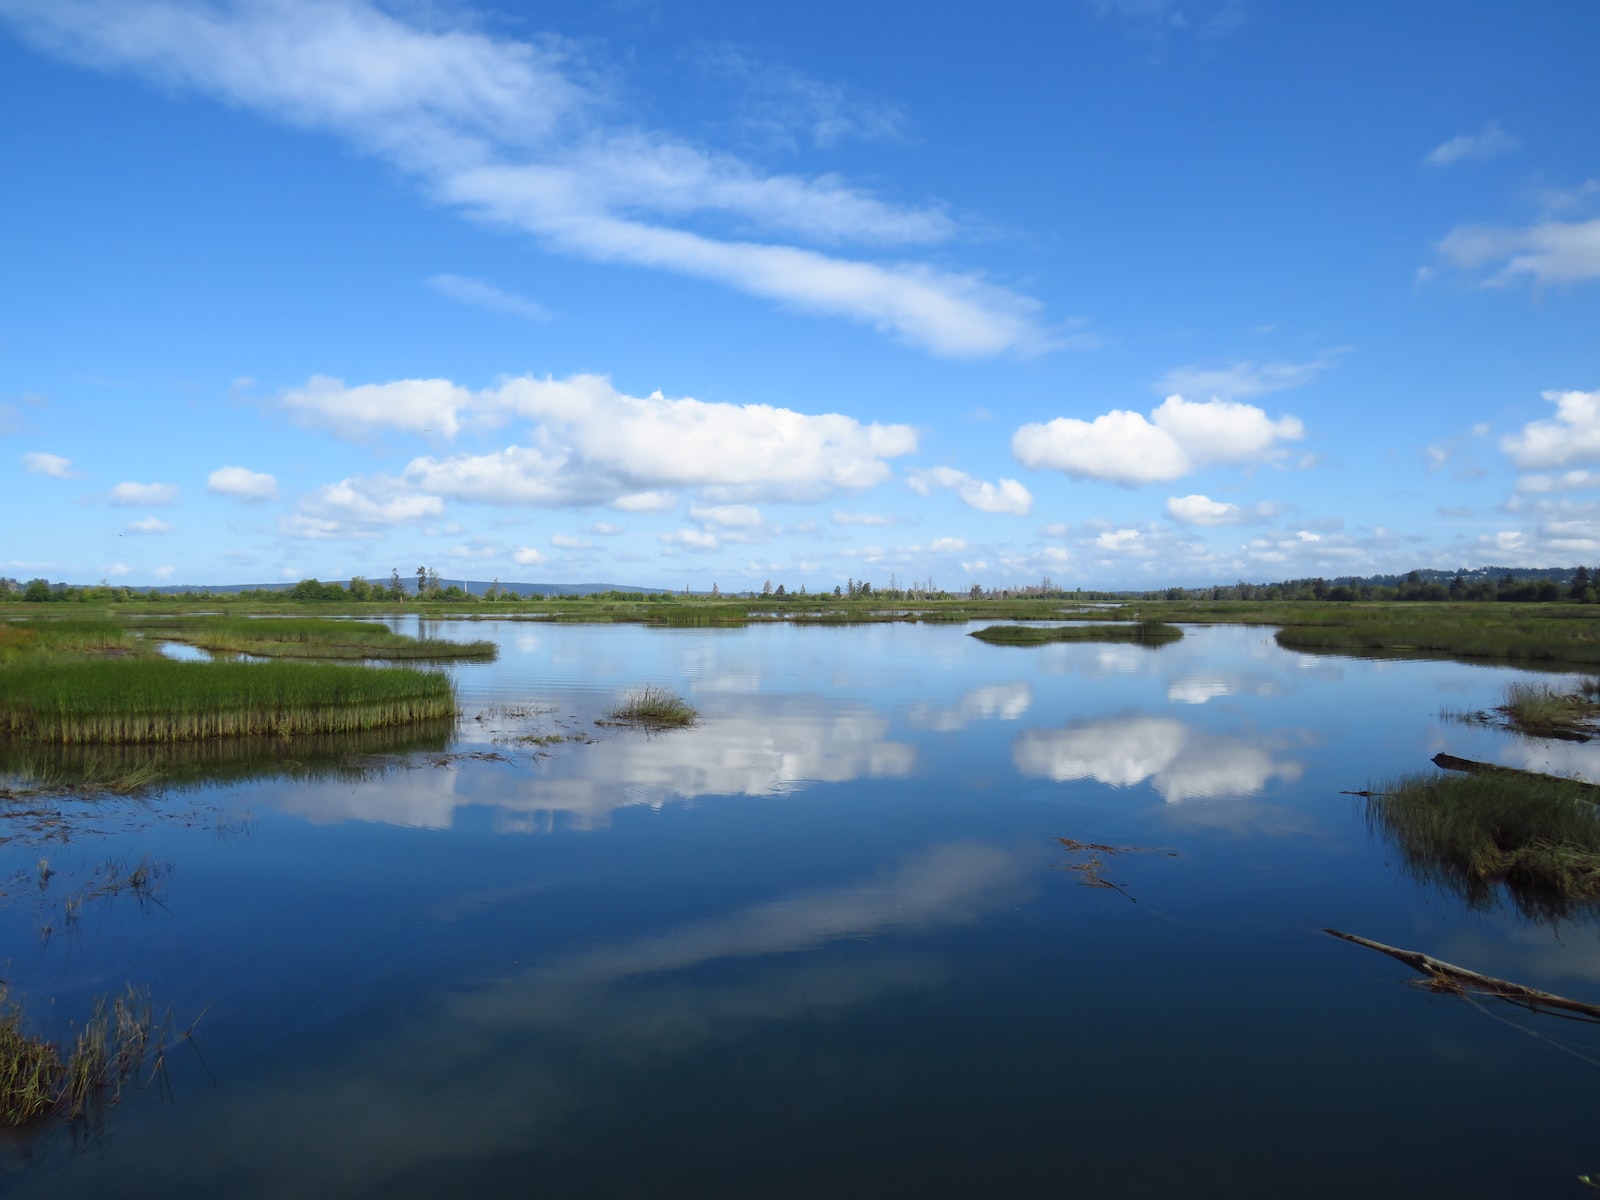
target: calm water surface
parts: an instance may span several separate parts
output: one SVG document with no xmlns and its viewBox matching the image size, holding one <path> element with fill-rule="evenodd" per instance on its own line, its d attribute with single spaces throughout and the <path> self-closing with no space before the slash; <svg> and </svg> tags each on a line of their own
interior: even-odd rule
<svg viewBox="0 0 1600 1200">
<path fill-rule="evenodd" d="M 1173 646 L 984 646 L 949 625 L 663 630 L 638 627 L 429 622 L 431 635 L 499 638 L 500 661 L 456 667 L 465 715 L 455 741 L 384 759 L 379 769 L 239 775 L 153 800 L 80 809 L 66 842 L 30 834 L 0 845 L 0 958 L 13 991 L 53 1033 L 82 1018 L 95 996 L 137 981 L 183 1026 L 204 1009 L 195 1044 L 169 1053 L 170 1101 L 150 1087 L 109 1112 L 100 1128 L 0 1143 L 0 1193 L 20 1197 L 524 1196 L 1583 1196 L 1576 1174 L 1600 1170 L 1600 1039 L 1586 1027 L 1416 990 L 1404 966 L 1321 934 L 1328 925 L 1600 1003 L 1600 928 L 1531 923 L 1509 906 L 1478 912 L 1409 873 L 1351 791 L 1450 753 L 1600 778 L 1597 750 L 1449 723 L 1439 710 L 1490 708 L 1518 671 L 1426 662 L 1377 662 L 1286 653 L 1261 629 L 1197 628 Z M 649 681 L 680 691 L 704 716 L 696 728 L 652 736 L 593 724 L 624 690 Z M 113 865 L 147 857 L 166 868 L 156 901 L 123 894 L 67 903 Z M 1059 837 L 1129 848 L 1099 868 L 1118 889 L 1089 887 Z"/>
</svg>

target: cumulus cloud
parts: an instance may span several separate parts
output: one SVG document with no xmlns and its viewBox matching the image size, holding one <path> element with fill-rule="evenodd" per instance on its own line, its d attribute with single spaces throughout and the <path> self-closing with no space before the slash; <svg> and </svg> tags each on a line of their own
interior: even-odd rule
<svg viewBox="0 0 1600 1200">
<path fill-rule="evenodd" d="M 379 477 L 351 477 L 334 484 L 318 488 L 300 501 L 296 512 L 282 522 L 282 531 L 289 536 L 316 539 L 375 536 L 386 528 L 439 516 L 445 509 L 439 497 L 412 491 L 401 481 Z"/>
<path fill-rule="evenodd" d="M 515 551 L 513 558 L 516 563 L 523 565 L 534 565 L 544 563 L 547 557 L 536 548 L 528 547 L 521 547 Z"/>
<path fill-rule="evenodd" d="M 1535 470 L 1564 467 L 1573 464 L 1600 460 L 1600 390 L 1588 392 L 1551 390 L 1541 393 L 1544 399 L 1556 405 L 1555 418 L 1530 422 L 1520 432 L 1502 437 L 1500 445 L 1518 468 Z"/>
<path fill-rule="evenodd" d="M 152 516 L 129 523 L 126 527 L 126 532 L 144 535 L 159 535 L 171 532 L 172 526 L 166 522 Z"/>
<path fill-rule="evenodd" d="M 1255 520 L 1267 519 L 1277 514 L 1278 507 L 1268 502 L 1245 506 L 1214 500 L 1202 494 L 1192 494 L 1184 497 L 1169 497 L 1166 504 L 1169 516 L 1183 524 L 1209 527 L 1240 524 Z"/>
<path fill-rule="evenodd" d="M 352 387 L 322 376 L 285 396 L 285 404 L 305 418 L 354 436 L 384 427 L 454 436 L 467 422 L 493 426 L 515 420 L 533 423 L 528 445 L 511 445 L 490 453 L 416 457 L 402 472 L 407 485 L 433 495 L 482 503 L 550 505 L 608 503 L 628 511 L 656 511 L 673 506 L 665 488 L 698 487 L 714 500 L 738 501 L 765 497 L 800 500 L 871 487 L 891 475 L 887 460 L 916 450 L 916 431 L 905 425 L 863 424 L 839 413 L 805 414 L 768 405 L 736 405 L 662 396 L 634 397 L 620 392 L 603 376 L 581 375 L 562 380 L 518 377 L 477 393 L 444 380 L 410 380 Z"/>
<path fill-rule="evenodd" d="M 568 550 L 590 550 L 595 548 L 593 543 L 567 535 L 556 534 L 551 537 L 550 542 L 553 547 Z"/>
<path fill-rule="evenodd" d="M 175 484 L 155 483 L 119 482 L 109 492 L 110 503 L 120 506 L 164 506 L 172 504 L 177 498 L 179 489 Z"/>
<path fill-rule="evenodd" d="M 207 480 L 207 490 L 213 494 L 222 495 L 249 502 L 268 502 L 278 499 L 278 483 L 273 475 L 235 466 L 226 466 L 211 472 Z"/>
<path fill-rule="evenodd" d="M 1137 716 L 1075 723 L 1059 730 L 1025 730 L 1013 744 L 1013 759 L 1020 772 L 1061 782 L 1090 778 L 1119 789 L 1148 781 L 1169 804 L 1199 798 L 1251 795 L 1262 791 L 1273 778 L 1293 782 L 1304 770 L 1300 762 L 1276 758 L 1272 746 L 1240 738 L 1203 733 L 1178 720 L 1160 717 Z"/>
<path fill-rule="evenodd" d="M 1057 469 L 1077 479 L 1105 480 L 1132 486 L 1175 479 L 1205 467 L 1271 460 L 1283 454 L 1282 442 L 1302 438 L 1305 430 L 1299 419 L 1288 415 L 1273 421 L 1258 407 L 1227 400 L 1192 402 L 1174 393 L 1147 417 L 1137 412 L 1117 409 L 1088 421 L 1068 417 L 1024 425 L 1013 435 L 1012 450 L 1017 460 L 1031 469 Z"/>
<path fill-rule="evenodd" d="M 702 523 L 726 528 L 749 529 L 759 527 L 762 523 L 761 513 L 756 507 L 749 505 L 727 505 L 713 506 L 691 505 L 689 514 L 691 518 Z"/>
<path fill-rule="evenodd" d="M 710 551 L 718 549 L 721 543 L 718 536 L 708 531 L 693 529 L 681 529 L 660 535 L 661 542 L 670 547 L 675 547 L 698 551 Z"/>
<path fill-rule="evenodd" d="M 751 236 L 894 248 L 948 239 L 955 228 L 942 209 L 892 204 L 833 176 L 775 175 L 655 132 L 607 127 L 605 104 L 570 48 L 554 41 L 517 41 L 469 27 L 446 28 L 440 9 L 428 25 L 364 0 L 283 0 L 261 5 L 200 6 L 165 0 L 7 0 L 6 15 L 21 36 L 48 53 L 101 70 L 125 71 L 300 126 L 332 133 L 412 176 L 428 197 L 482 221 L 528 234 L 551 250 L 594 261 L 622 263 L 698 277 L 796 309 L 847 318 L 941 355 L 970 356 L 1042 348 L 1050 337 L 1038 324 L 1038 302 L 973 275 L 914 261 L 878 263 Z"/>
<path fill-rule="evenodd" d="M 1025 515 L 1032 509 L 1033 497 L 1026 487 L 1014 479 L 1002 478 L 995 484 L 980 480 L 953 468 L 942 466 L 913 472 L 908 477 L 908 485 L 920 495 L 929 495 L 935 488 L 953 490 L 965 504 L 983 512 L 1012 515 Z"/>
<path fill-rule="evenodd" d="M 29 452 L 22 455 L 23 466 L 28 473 L 61 479 L 78 478 L 81 473 L 73 469 L 71 460 L 63 456 L 42 452 Z"/>
<path fill-rule="evenodd" d="M 594 535 L 607 536 L 620 536 L 626 531 L 623 527 L 607 522 L 594 522 L 584 527 L 583 532 Z"/>
<path fill-rule="evenodd" d="M 835 510 L 830 517 L 833 524 L 845 527 L 886 527 L 898 524 L 897 518 L 884 514 Z"/>
<path fill-rule="evenodd" d="M 1500 126 L 1498 122 L 1490 121 L 1479 133 L 1459 135 L 1433 148 L 1422 161 L 1428 166 L 1447 166 L 1464 160 L 1488 158 L 1513 151 L 1519 147 L 1519 141 Z"/>
<path fill-rule="evenodd" d="M 1574 469 L 1558 474 L 1531 474 L 1520 477 L 1516 484 L 1516 491 L 1523 494 L 1544 494 L 1589 488 L 1600 487 L 1600 472 L 1583 469 Z"/>
<path fill-rule="evenodd" d="M 1157 392 L 1165 396 L 1176 394 L 1204 395 L 1210 398 L 1237 400 L 1308 385 L 1335 364 L 1326 358 L 1303 363 L 1241 361 L 1222 367 L 1184 366 L 1169 370 L 1154 386 Z"/>
<path fill-rule="evenodd" d="M 431 276 L 427 281 L 434 290 L 458 302 L 490 311 L 517 316 L 530 321 L 541 322 L 550 320 L 550 312 L 533 300 L 501 289 L 477 279 L 447 274 Z"/>
<path fill-rule="evenodd" d="M 1501 286 L 1527 276 L 1540 285 L 1578 282 L 1600 277 L 1600 218 L 1584 221 L 1566 222 L 1550 219 L 1524 227 L 1465 225 L 1455 228 L 1437 245 L 1438 254 L 1451 265 L 1465 271 L 1487 270 L 1484 286 Z"/>
</svg>

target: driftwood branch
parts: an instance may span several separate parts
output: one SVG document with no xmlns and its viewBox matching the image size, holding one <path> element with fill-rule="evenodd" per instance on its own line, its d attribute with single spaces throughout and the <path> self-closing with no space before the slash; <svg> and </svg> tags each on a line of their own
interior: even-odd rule
<svg viewBox="0 0 1600 1200">
<path fill-rule="evenodd" d="M 1442 769 L 1461 772 L 1557 782 L 1569 784 L 1579 790 L 1594 795 L 1600 795 L 1600 785 L 1577 780 L 1504 766 L 1497 764 L 1462 758 L 1445 753 L 1439 753 L 1432 758 L 1433 763 Z"/>
<path fill-rule="evenodd" d="M 1328 927 L 1324 933 L 1392 957 L 1426 976 L 1426 986 L 1439 990 L 1459 992 L 1470 990 L 1509 1000 L 1535 1010 L 1544 1009 L 1578 1014 L 1600 1022 L 1600 1006 L 1570 999 L 1456 966 L 1420 952 L 1398 948 Z"/>
</svg>

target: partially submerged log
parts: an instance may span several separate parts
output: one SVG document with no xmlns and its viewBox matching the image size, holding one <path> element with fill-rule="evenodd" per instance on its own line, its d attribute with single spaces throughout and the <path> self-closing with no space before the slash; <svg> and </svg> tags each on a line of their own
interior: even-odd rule
<svg viewBox="0 0 1600 1200">
<path fill-rule="evenodd" d="M 1462 758 L 1442 752 L 1433 757 L 1432 762 L 1441 769 L 1476 774 L 1499 775 L 1528 780 L 1555 781 L 1570 785 L 1583 792 L 1600 795 L 1600 785 L 1583 781 L 1510 767 L 1497 764 Z"/>
<path fill-rule="evenodd" d="M 1398 948 L 1327 927 L 1324 932 L 1335 937 L 1379 952 L 1394 958 L 1426 976 L 1422 984 L 1434 990 L 1461 993 L 1469 990 L 1518 1003 L 1536 1011 L 1543 1009 L 1576 1014 L 1591 1020 L 1600 1021 L 1600 1006 L 1577 1001 L 1477 972 L 1442 961 L 1420 952 Z"/>
</svg>

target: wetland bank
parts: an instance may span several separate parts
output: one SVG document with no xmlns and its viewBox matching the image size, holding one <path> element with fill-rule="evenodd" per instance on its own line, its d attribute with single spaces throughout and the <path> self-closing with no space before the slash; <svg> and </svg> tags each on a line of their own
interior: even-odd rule
<svg viewBox="0 0 1600 1200">
<path fill-rule="evenodd" d="M 1017 649 L 966 635 L 1020 615 L 800 623 L 755 615 L 714 624 L 401 616 L 382 619 L 390 634 L 495 645 L 496 655 L 439 662 L 460 715 L 451 722 L 303 735 L 50 748 L 58 780 L 153 760 L 166 782 L 121 798 L 74 785 L 15 802 L 58 817 L 14 821 L 0 844 L 7 987 L 38 1033 L 64 1043 L 103 997 L 134 984 L 183 1029 L 204 1010 L 195 1053 L 168 1053 L 161 1087 L 128 1088 L 87 1140 L 63 1122 L 6 1142 L 4 1188 L 17 1196 L 114 1194 L 131 1178 L 158 1194 L 508 1194 L 536 1176 L 555 1194 L 627 1194 L 687 1178 L 704 1194 L 763 1194 L 1013 1193 L 1055 1188 L 1063 1152 L 1084 1194 L 1347 1195 L 1370 1188 L 1565 1196 L 1600 1163 L 1587 1104 L 1600 1040 L 1495 1000 L 1419 992 L 1405 967 L 1327 938 L 1330 926 L 1577 1000 L 1600 1001 L 1600 932 L 1585 901 L 1543 905 L 1494 864 L 1467 878 L 1438 837 L 1349 794 L 1429 771 L 1434 754 L 1600 782 L 1600 745 L 1450 715 L 1496 712 L 1513 686 L 1577 693 L 1584 667 L 1299 651 L 1267 625 L 1140 603 L 1137 616 L 1182 627 L 1164 645 L 1065 639 Z M 694 706 L 694 722 L 671 730 L 604 723 L 647 683 Z M 108 861 L 137 863 L 164 864 L 159 904 L 93 890 Z M 1099 610 L 1021 622 L 1042 630 L 1118 623 Z M 46 772 L 40 744 L 12 748 L 9 771 Z M 1089 888 L 1062 846 L 1101 847 Z M 1582 823 L 1584 799 L 1561 794 L 1560 820 Z"/>
</svg>

